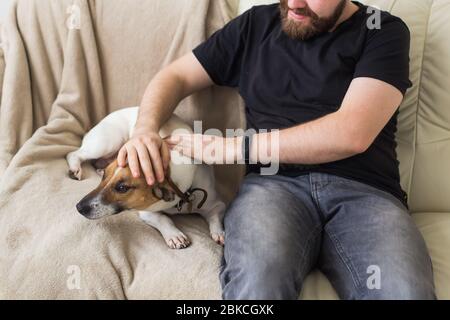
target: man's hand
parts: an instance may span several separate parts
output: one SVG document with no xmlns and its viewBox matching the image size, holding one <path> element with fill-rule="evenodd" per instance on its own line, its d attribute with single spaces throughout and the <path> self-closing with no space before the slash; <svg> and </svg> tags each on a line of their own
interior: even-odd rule
<svg viewBox="0 0 450 320">
<path fill-rule="evenodd" d="M 127 158 L 129 166 L 134 177 L 137 178 L 140 176 L 141 169 L 149 186 L 155 184 L 156 180 L 160 183 L 164 181 L 167 170 L 169 166 L 170 158 L 170 152 L 168 146 L 162 139 L 157 132 L 137 129 L 134 133 L 132 138 L 120 149 L 118 156 L 118 165 L 121 167 L 125 167 Z"/>
</svg>

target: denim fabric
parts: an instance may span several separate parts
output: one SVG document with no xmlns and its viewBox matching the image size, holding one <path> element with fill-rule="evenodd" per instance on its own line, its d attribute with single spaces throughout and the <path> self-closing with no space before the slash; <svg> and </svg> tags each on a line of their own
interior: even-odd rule
<svg viewBox="0 0 450 320">
<path fill-rule="evenodd" d="M 253 173 L 246 176 L 236 198 L 230 205 L 225 216 L 225 246 L 220 275 L 224 299 L 298 299 L 304 279 L 313 268 L 318 268 L 327 276 L 341 299 L 435 299 L 431 260 L 422 236 L 413 221 L 406 207 L 395 197 L 389 193 L 357 181 L 329 174 L 313 172 L 299 177 L 273 176 L 263 176 Z"/>
</svg>

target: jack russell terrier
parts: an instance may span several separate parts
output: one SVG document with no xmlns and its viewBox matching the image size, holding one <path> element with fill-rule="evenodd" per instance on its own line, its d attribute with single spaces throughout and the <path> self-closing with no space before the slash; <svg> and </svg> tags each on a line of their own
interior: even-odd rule
<svg viewBox="0 0 450 320">
<path fill-rule="evenodd" d="M 115 158 L 119 150 L 131 137 L 137 120 L 139 107 L 124 108 L 112 113 L 106 117 L 86 134 L 79 149 L 68 154 L 66 158 L 69 166 L 69 176 L 73 179 L 82 180 L 82 163 L 91 160 L 102 178 L 100 185 L 80 201 L 76 206 L 77 210 L 85 217 L 92 220 L 118 214 L 125 211 L 137 211 L 144 222 L 155 228 L 160 232 L 168 246 L 173 249 L 182 249 L 191 245 L 188 237 L 176 227 L 169 215 L 184 213 L 192 213 L 193 208 L 208 222 L 212 239 L 217 243 L 223 245 L 224 241 L 223 218 L 225 210 L 225 205 L 215 190 L 215 183 L 212 167 L 203 164 L 199 165 L 192 164 L 192 160 L 175 151 L 171 151 L 171 161 L 169 167 L 170 174 L 163 183 L 157 183 L 153 186 L 148 185 L 142 173 L 139 178 L 134 178 L 129 167 L 123 168 L 119 167 Z M 174 115 L 161 129 L 159 134 L 164 139 L 171 135 L 173 131 L 181 129 L 192 134 L 192 129 L 178 117 Z"/>
</svg>

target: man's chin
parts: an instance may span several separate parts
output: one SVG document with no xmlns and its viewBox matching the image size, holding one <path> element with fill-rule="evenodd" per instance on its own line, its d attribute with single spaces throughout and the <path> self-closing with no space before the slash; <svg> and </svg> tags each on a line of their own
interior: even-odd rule
<svg viewBox="0 0 450 320">
<path fill-rule="evenodd" d="M 310 20 L 301 20 L 303 21 L 296 20 L 293 18 L 288 18 L 289 23 L 299 28 L 305 28 L 310 26 L 311 25 Z"/>
<path fill-rule="evenodd" d="M 300 40 L 304 41 L 309 39 L 316 35 L 316 34 L 309 24 L 305 24 L 296 22 L 294 26 L 291 22 L 288 26 L 283 28 L 284 33 L 289 37 L 294 40 Z"/>
</svg>

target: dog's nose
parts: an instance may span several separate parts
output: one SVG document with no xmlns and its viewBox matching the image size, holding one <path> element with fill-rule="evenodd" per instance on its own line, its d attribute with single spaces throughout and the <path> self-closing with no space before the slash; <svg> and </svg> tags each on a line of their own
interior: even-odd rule
<svg viewBox="0 0 450 320">
<path fill-rule="evenodd" d="M 77 204 L 76 207 L 79 213 L 83 215 L 88 215 L 90 213 L 91 209 L 90 205 L 88 204 L 84 204 L 81 202 Z"/>
</svg>

